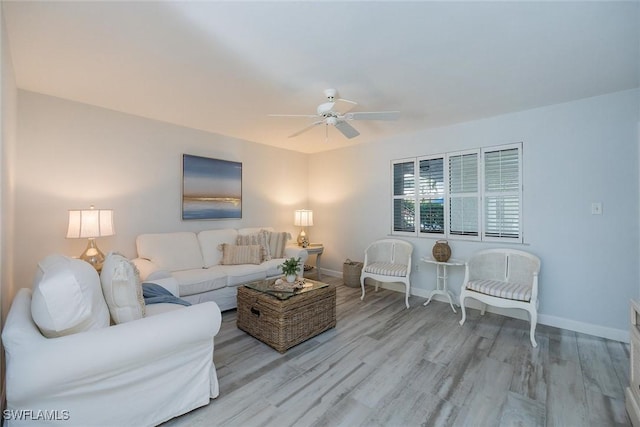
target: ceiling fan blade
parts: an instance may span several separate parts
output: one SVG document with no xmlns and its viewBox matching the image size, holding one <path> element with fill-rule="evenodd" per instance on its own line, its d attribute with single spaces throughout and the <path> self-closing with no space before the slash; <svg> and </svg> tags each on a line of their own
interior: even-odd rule
<svg viewBox="0 0 640 427">
<path fill-rule="evenodd" d="M 324 123 L 323 119 L 319 121 L 317 121 L 306 127 L 288 136 L 291 138 L 299 135 L 313 128 L 315 126 Z"/>
<path fill-rule="evenodd" d="M 344 99 L 336 99 L 335 101 L 336 107 L 336 111 L 340 111 L 343 114 L 347 112 L 352 110 L 354 107 L 358 105 L 358 103 L 356 102 Z"/>
<path fill-rule="evenodd" d="M 386 121 L 396 120 L 399 118 L 400 112 L 398 111 L 382 111 L 380 112 L 360 112 L 348 113 L 344 115 L 346 120 L 388 120 Z"/>
<path fill-rule="evenodd" d="M 356 129 L 346 122 L 344 121 L 339 121 L 335 124 L 335 128 L 339 130 L 344 136 L 350 139 L 360 135 L 360 134 Z"/>
<path fill-rule="evenodd" d="M 315 115 L 305 115 L 287 114 L 268 114 L 269 117 L 297 117 L 312 118 L 316 118 L 319 116 Z"/>
</svg>

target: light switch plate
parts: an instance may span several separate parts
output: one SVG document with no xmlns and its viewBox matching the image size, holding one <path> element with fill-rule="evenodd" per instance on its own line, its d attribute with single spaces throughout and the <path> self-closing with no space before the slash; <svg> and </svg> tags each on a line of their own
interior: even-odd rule
<svg viewBox="0 0 640 427">
<path fill-rule="evenodd" d="M 601 215 L 602 213 L 602 203 L 600 202 L 593 202 L 591 205 L 591 211 L 592 215 Z"/>
</svg>

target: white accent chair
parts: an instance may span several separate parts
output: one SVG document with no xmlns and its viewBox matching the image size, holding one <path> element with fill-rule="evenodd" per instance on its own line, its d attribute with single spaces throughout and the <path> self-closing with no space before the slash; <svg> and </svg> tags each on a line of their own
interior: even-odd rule
<svg viewBox="0 0 640 427">
<path fill-rule="evenodd" d="M 530 339 L 532 346 L 536 348 L 535 332 L 537 321 L 538 295 L 538 279 L 541 263 L 539 258 L 527 252 L 511 249 L 491 249 L 481 251 L 473 255 L 465 264 L 465 276 L 459 298 L 462 312 L 461 326 L 466 321 L 465 298 L 474 298 L 482 303 L 481 315 L 484 315 L 487 304 L 502 308 L 517 308 L 526 310 L 529 314 L 530 320 Z"/>
<path fill-rule="evenodd" d="M 215 302 L 207 302 L 187 307 L 165 303 L 146 305 L 146 317 L 109 326 L 109 311 L 103 297 L 100 278 L 94 268 L 84 261 L 60 256 L 51 256 L 40 262 L 33 289 L 21 288 L 14 298 L 1 334 L 6 356 L 6 400 L 5 425 L 105 426 L 154 426 L 207 404 L 219 394 L 219 385 L 213 360 L 214 338 L 221 325 L 221 313 Z M 44 330 L 63 336 L 46 337 L 36 322 L 53 326 Z M 124 281 L 119 280 L 117 296 L 122 300 Z M 167 290 L 177 290 L 177 281 L 169 279 L 175 283 Z M 83 313 L 88 318 L 78 317 L 76 313 Z M 164 282 L 156 282 L 164 287 Z"/>
<path fill-rule="evenodd" d="M 365 252 L 365 258 L 360 280 L 362 291 L 361 300 L 363 300 L 365 295 L 365 279 L 370 278 L 376 281 L 375 290 L 378 290 L 379 282 L 400 282 L 405 284 L 405 304 L 408 309 L 409 307 L 408 299 L 410 291 L 411 256 L 412 256 L 413 247 L 410 243 L 403 240 L 395 239 L 383 239 L 375 242 L 368 246 Z"/>
</svg>

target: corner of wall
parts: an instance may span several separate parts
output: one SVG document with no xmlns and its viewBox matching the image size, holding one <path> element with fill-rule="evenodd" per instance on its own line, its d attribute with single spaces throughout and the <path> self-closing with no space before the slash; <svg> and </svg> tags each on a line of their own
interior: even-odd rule
<svg viewBox="0 0 640 427">
<path fill-rule="evenodd" d="M 0 256 L 0 325 L 3 326 L 14 292 L 11 248 L 13 240 L 13 214 L 12 209 L 14 196 L 13 177 L 13 170 L 17 123 L 17 90 L 12 59 L 7 36 L 2 4 L 0 4 L 0 48 L 1 58 L 0 78 L 1 90 L 0 103 L 1 107 L 0 128 Z M 5 369 L 4 349 L 0 344 L 0 409 L 4 410 L 6 406 Z"/>
</svg>

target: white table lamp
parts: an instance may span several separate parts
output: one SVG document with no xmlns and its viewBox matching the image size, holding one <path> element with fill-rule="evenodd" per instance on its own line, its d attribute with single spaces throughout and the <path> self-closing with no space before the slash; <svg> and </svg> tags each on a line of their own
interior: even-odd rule
<svg viewBox="0 0 640 427">
<path fill-rule="evenodd" d="M 309 241 L 305 231 L 305 227 L 313 226 L 313 211 L 309 210 L 296 210 L 294 217 L 294 225 L 302 227 L 297 239 L 298 245 L 305 248 L 309 246 Z"/>
<path fill-rule="evenodd" d="M 79 258 L 91 264 L 96 270 L 100 271 L 104 261 L 104 255 L 98 248 L 95 242 L 95 238 L 100 237 L 111 236 L 115 234 L 113 220 L 113 210 L 95 209 L 93 205 L 87 210 L 69 210 L 69 216 L 67 238 L 88 238 L 88 246 Z"/>
</svg>

